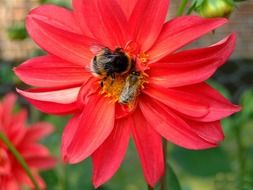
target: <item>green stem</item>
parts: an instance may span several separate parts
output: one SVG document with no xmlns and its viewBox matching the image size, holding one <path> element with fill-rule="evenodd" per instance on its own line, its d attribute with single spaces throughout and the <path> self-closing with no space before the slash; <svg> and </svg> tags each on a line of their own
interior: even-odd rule
<svg viewBox="0 0 253 190">
<path fill-rule="evenodd" d="M 235 139 L 236 137 L 237 150 L 239 169 L 238 179 L 240 187 L 243 187 L 244 178 L 245 174 L 246 164 L 245 149 L 242 141 L 241 128 L 241 127 L 236 126 L 234 127 Z"/>
<path fill-rule="evenodd" d="M 19 163 L 23 169 L 24 169 L 28 176 L 31 180 L 35 188 L 35 190 L 40 190 L 39 186 L 27 164 L 22 156 L 13 145 L 5 135 L 1 132 L 0 133 L 0 139 L 8 148 L 8 149 L 16 159 Z"/>
<path fill-rule="evenodd" d="M 68 188 L 68 175 L 67 170 L 67 166 L 64 162 L 63 167 L 64 172 L 64 176 L 63 179 L 64 177 L 63 182 L 63 190 L 67 190 Z"/>
<path fill-rule="evenodd" d="M 195 8 L 197 2 L 196 0 L 188 10 L 186 14 L 186 15 L 190 15 Z"/>
<path fill-rule="evenodd" d="M 153 187 L 152 188 L 149 184 L 148 186 L 148 190 L 154 190 Z"/>
<path fill-rule="evenodd" d="M 177 16 L 182 16 L 188 2 L 188 0 L 182 0 L 180 4 L 179 8 L 177 12 Z"/>
<path fill-rule="evenodd" d="M 167 153 L 168 155 L 167 150 L 167 142 L 165 139 L 163 142 L 163 149 L 164 161 L 165 165 L 164 168 L 165 166 L 164 170 L 164 174 L 161 179 L 160 181 L 161 187 L 160 185 L 160 190 L 167 190 L 166 186 L 167 182 L 166 180 L 167 168 L 167 163 L 166 165 L 167 161 Z"/>
</svg>

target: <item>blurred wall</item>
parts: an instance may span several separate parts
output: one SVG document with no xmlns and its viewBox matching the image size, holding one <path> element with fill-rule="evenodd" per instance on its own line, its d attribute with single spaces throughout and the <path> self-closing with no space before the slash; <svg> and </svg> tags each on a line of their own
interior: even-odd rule
<svg viewBox="0 0 253 190">
<path fill-rule="evenodd" d="M 39 0 L 0 0 L 0 58 L 7 60 L 15 60 L 24 59 L 31 54 L 35 46 L 35 44 L 29 39 L 22 41 L 13 41 L 9 40 L 6 32 L 9 27 L 24 21 L 26 15 L 31 8 L 37 6 Z M 211 33 L 192 45 L 190 47 L 202 46 L 206 46 L 207 44 L 214 43 L 218 40 L 222 38 L 232 31 L 236 31 L 238 35 L 237 46 L 232 58 L 253 58 L 253 0 L 248 0 L 248 1 L 241 3 L 236 9 L 232 15 L 230 24 L 225 25 L 224 27 L 215 31 L 215 35 L 211 34 Z M 171 0 L 170 15 L 169 17 L 176 15 L 176 11 L 178 7 L 180 0 Z"/>
<path fill-rule="evenodd" d="M 10 40 L 7 33 L 8 29 L 9 28 L 15 25 L 19 25 L 23 23 L 25 19 L 25 17 L 30 9 L 38 5 L 38 0 L 0 0 L 0 59 L 9 60 L 15 60 L 24 59 L 31 54 L 35 47 L 35 45 L 30 39 L 26 39 L 22 41 L 14 41 Z"/>
</svg>

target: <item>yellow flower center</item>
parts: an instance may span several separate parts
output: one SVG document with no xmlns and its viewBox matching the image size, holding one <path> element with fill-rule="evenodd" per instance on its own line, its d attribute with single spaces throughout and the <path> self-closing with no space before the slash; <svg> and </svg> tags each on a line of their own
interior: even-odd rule
<svg viewBox="0 0 253 190">
<path fill-rule="evenodd" d="M 149 55 L 144 52 L 141 52 L 138 56 L 138 57 L 142 64 L 146 66 L 148 61 L 149 61 Z"/>
</svg>

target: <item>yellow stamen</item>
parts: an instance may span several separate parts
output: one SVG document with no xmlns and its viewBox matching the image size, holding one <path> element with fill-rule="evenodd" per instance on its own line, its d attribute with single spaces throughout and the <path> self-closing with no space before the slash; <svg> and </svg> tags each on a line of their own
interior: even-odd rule
<svg viewBox="0 0 253 190">
<path fill-rule="evenodd" d="M 138 56 L 139 59 L 143 65 L 146 65 L 149 60 L 149 55 L 144 52 L 141 52 Z"/>
</svg>

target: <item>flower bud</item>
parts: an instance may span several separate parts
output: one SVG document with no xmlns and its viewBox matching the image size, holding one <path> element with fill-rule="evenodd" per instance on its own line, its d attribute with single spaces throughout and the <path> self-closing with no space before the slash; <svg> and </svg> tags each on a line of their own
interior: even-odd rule
<svg viewBox="0 0 253 190">
<path fill-rule="evenodd" d="M 234 9 L 235 6 L 233 0 L 205 0 L 197 7 L 197 11 L 202 17 L 209 18 L 220 17 L 224 17 L 228 18 Z"/>
</svg>

